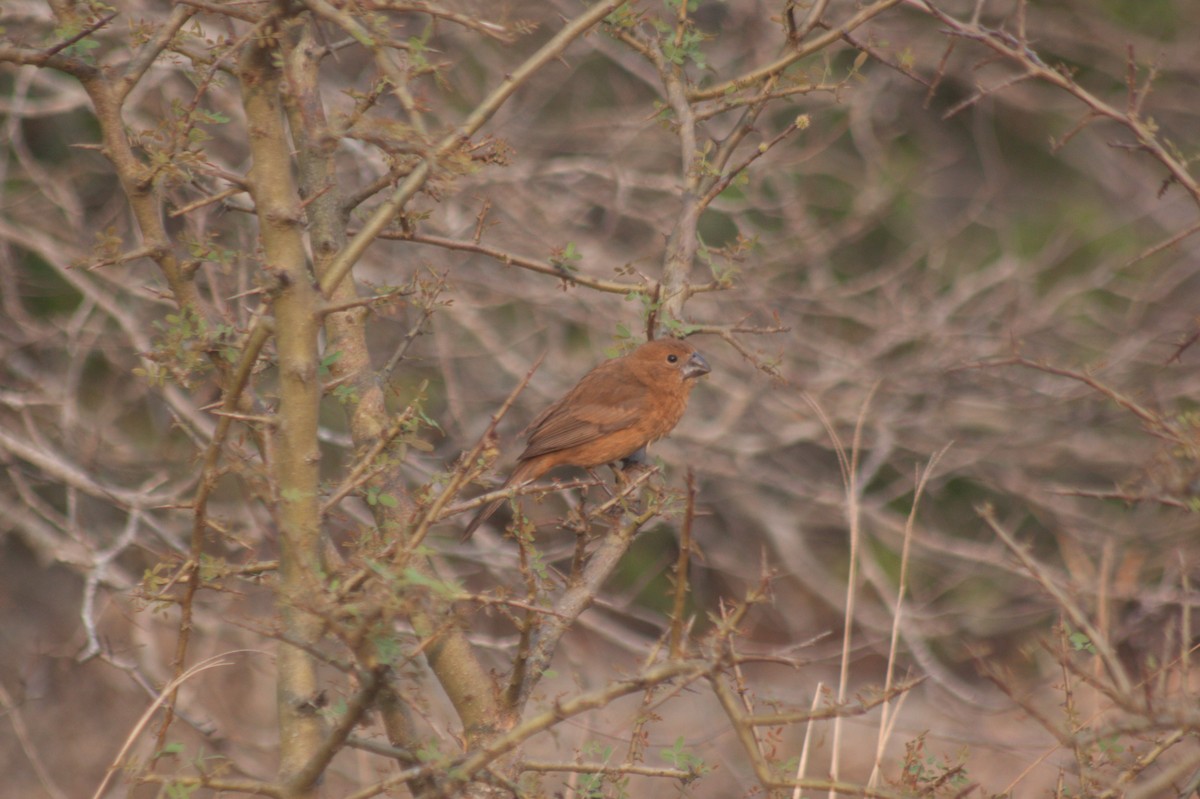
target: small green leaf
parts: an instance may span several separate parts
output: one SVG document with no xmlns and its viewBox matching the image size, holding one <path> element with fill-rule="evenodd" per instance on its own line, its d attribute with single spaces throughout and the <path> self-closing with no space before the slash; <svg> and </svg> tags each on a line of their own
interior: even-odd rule
<svg viewBox="0 0 1200 799">
<path fill-rule="evenodd" d="M 578 262 L 582 260 L 582 255 L 578 250 L 574 242 L 568 242 L 565 247 L 553 250 L 549 260 L 552 265 L 566 272 L 574 272 L 578 271 Z"/>
<path fill-rule="evenodd" d="M 155 757 L 172 756 L 180 754 L 184 751 L 184 744 L 177 742 L 173 742 L 165 745 L 156 753 Z"/>
</svg>

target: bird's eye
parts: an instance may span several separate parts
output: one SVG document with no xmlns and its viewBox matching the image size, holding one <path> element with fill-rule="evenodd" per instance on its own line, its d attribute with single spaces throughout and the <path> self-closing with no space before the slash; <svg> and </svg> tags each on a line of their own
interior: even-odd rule
<svg viewBox="0 0 1200 799">
<path fill-rule="evenodd" d="M 667 357 L 667 361 L 670 363 L 676 363 L 678 360 L 678 356 L 674 354 L 669 354 Z"/>
</svg>

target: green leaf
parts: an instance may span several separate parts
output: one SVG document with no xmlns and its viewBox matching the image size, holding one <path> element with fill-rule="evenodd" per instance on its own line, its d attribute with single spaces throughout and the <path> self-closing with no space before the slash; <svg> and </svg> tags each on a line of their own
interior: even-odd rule
<svg viewBox="0 0 1200 799">
<path fill-rule="evenodd" d="M 172 756 L 180 754 L 184 751 L 184 744 L 177 742 L 173 742 L 165 745 L 156 753 L 155 757 Z"/>
<path fill-rule="evenodd" d="M 671 749 L 660 751 L 660 757 L 676 768 L 702 774 L 708 770 L 702 758 L 684 750 L 684 738 L 679 735 Z"/>
<path fill-rule="evenodd" d="M 549 260 L 552 265 L 566 272 L 574 272 L 578 270 L 578 262 L 582 260 L 582 255 L 577 248 L 574 242 L 569 242 L 562 248 L 553 250 Z"/>
</svg>

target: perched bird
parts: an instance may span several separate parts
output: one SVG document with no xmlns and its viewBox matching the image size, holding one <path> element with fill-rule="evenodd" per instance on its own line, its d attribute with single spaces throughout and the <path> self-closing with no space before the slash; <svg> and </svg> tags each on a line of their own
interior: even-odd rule
<svg viewBox="0 0 1200 799">
<path fill-rule="evenodd" d="M 639 456 L 645 446 L 667 435 L 681 419 L 696 378 L 711 372 L 708 363 L 692 345 L 676 338 L 649 341 L 626 355 L 603 362 L 591 370 L 567 394 L 542 412 L 524 431 L 528 444 L 503 487 L 518 487 L 539 478 L 553 468 L 566 465 L 588 468 Z M 469 523 L 463 535 L 464 540 L 505 501 L 498 499 L 483 507 Z"/>
</svg>

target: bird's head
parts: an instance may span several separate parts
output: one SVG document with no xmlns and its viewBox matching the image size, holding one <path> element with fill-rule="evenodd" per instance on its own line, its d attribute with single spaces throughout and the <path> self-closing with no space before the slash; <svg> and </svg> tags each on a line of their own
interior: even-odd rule
<svg viewBox="0 0 1200 799">
<path fill-rule="evenodd" d="M 670 338 L 651 341 L 640 346 L 627 357 L 637 364 L 640 371 L 658 380 L 684 383 L 709 373 L 711 369 L 704 357 L 690 344 L 682 340 Z"/>
</svg>

